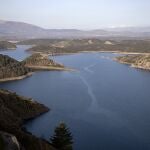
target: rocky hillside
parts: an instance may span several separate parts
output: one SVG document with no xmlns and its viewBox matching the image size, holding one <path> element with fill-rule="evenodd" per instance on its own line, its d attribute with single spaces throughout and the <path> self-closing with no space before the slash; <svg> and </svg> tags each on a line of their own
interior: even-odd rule
<svg viewBox="0 0 150 150">
<path fill-rule="evenodd" d="M 29 43 L 33 43 L 37 46 L 35 46 L 27 50 L 34 52 L 42 52 L 52 54 L 52 53 L 56 55 L 68 53 L 74 53 L 86 51 L 104 51 L 102 50 L 111 51 L 116 50 L 115 47 L 114 41 L 113 44 L 110 40 L 108 45 L 108 41 L 103 41 L 95 39 L 83 39 L 81 40 L 49 40 L 49 43 L 48 40 L 30 40 L 22 42 L 28 44 L 29 41 Z"/>
<path fill-rule="evenodd" d="M 4 41 L 0 41 L 0 50 L 4 50 L 8 49 L 6 50 L 11 49 L 16 49 L 16 45 L 10 42 Z"/>
<path fill-rule="evenodd" d="M 20 150 L 20 145 L 16 137 L 13 135 L 6 132 L 0 131 L 0 150 Z"/>
<path fill-rule="evenodd" d="M 48 111 L 49 111 L 49 109 L 43 105 L 36 102 L 31 99 L 26 98 L 18 95 L 9 91 L 5 90 L 0 90 L 0 136 L 0 144 L 1 148 L 3 148 L 7 145 L 5 145 L 6 140 L 9 144 L 13 143 L 11 139 L 10 142 L 4 138 L 7 133 L 12 137 L 16 138 L 17 140 L 13 141 L 15 142 L 14 144 L 18 142 L 19 143 L 19 147 L 24 150 L 54 150 L 50 144 L 49 143 L 34 136 L 29 133 L 25 132 L 21 127 L 24 121 L 38 116 Z"/>
<path fill-rule="evenodd" d="M 30 71 L 32 70 L 26 67 L 21 63 L 14 59 L 8 56 L 0 54 L 0 81 L 11 80 L 11 79 L 13 80 L 17 79 L 16 80 L 20 78 L 20 77 L 23 78 L 29 75 L 30 75 Z"/>
<path fill-rule="evenodd" d="M 86 51 L 104 51 L 109 52 L 107 51 L 125 52 L 146 53 L 150 53 L 150 41 L 148 40 L 128 40 L 118 41 L 106 40 L 92 39 L 88 39 L 70 40 L 61 40 L 41 39 L 37 39 L 32 40 L 28 40 L 20 42 L 20 44 L 31 44 L 35 45 L 35 46 L 27 50 L 34 52 L 48 53 L 50 54 L 52 53 L 58 55 L 56 54 L 74 53 Z"/>
<path fill-rule="evenodd" d="M 44 54 L 36 53 L 32 55 L 26 59 L 22 62 L 23 64 L 24 65 L 29 68 L 36 69 L 46 69 L 57 68 L 55 69 L 59 68 L 63 68 L 65 67 L 61 64 L 57 63 L 51 59 L 48 58 L 48 55 Z"/>
<path fill-rule="evenodd" d="M 142 54 L 144 55 L 141 54 L 137 55 L 129 55 L 118 57 L 115 59 L 121 63 L 123 63 L 131 65 L 132 67 L 139 68 L 143 69 L 150 70 L 150 54 Z"/>
<path fill-rule="evenodd" d="M 6 55 L 4 55 L 0 54 L 0 82 L 15 80 L 19 80 L 29 76 L 33 74 L 31 73 L 35 70 L 64 70 L 68 71 L 72 69 L 66 68 L 61 64 L 57 63 L 51 59 L 49 59 L 47 54 L 44 54 L 36 53 L 32 55 L 24 60 L 25 61 L 20 62 Z"/>
</svg>

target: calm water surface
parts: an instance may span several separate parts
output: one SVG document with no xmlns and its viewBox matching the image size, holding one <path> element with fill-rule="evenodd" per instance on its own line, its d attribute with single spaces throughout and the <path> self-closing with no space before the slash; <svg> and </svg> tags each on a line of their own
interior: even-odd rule
<svg viewBox="0 0 150 150">
<path fill-rule="evenodd" d="M 54 58 L 55 60 L 65 64 L 67 66 L 75 68 L 79 71 L 73 72 L 43 71 L 35 73 L 33 76 L 19 81 L 14 81 L 0 84 L 0 88 L 12 90 L 22 95 L 31 97 L 51 108 L 50 112 L 42 116 L 27 123 L 26 128 L 34 134 L 40 137 L 48 139 L 53 133 L 54 127 L 62 121 L 66 122 L 70 128 L 74 137 L 75 142 L 74 147 L 75 150 L 150 150 L 150 72 L 140 70 L 112 61 L 112 58 L 116 56 L 116 54 L 106 53 L 81 53 L 81 54 L 58 56 Z M 25 47 L 20 46 L 16 51 L 6 53 L 20 60 L 30 54 L 24 52 Z"/>
</svg>

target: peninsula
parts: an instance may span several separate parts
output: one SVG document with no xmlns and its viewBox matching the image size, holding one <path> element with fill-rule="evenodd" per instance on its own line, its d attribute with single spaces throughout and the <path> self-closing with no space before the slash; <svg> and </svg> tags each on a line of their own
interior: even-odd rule
<svg viewBox="0 0 150 150">
<path fill-rule="evenodd" d="M 49 59 L 49 55 L 40 53 L 34 53 L 34 54 L 30 56 L 21 62 L 18 61 L 6 55 L 4 55 L 0 54 L 0 82 L 10 81 L 15 80 L 19 80 L 27 77 L 32 75 L 34 71 L 39 70 L 47 70 L 52 71 L 50 70 L 67 71 L 73 71 L 73 69 L 68 68 L 61 64 L 54 61 L 55 60 Z"/>
<path fill-rule="evenodd" d="M 33 70 L 67 70 L 67 68 L 63 67 L 65 66 L 61 64 L 54 61 L 55 60 L 49 59 L 49 55 L 40 53 L 34 53 L 34 54 L 27 58 L 23 61 L 22 62 L 22 63 L 24 66 Z"/>
<path fill-rule="evenodd" d="M 20 96 L 15 93 L 5 90 L 0 89 L 0 148 L 6 149 L 17 150 L 23 149 L 26 150 L 56 150 L 46 141 L 36 137 L 28 132 L 22 127 L 23 123 L 29 119 L 32 119 L 39 116 L 40 115 L 49 111 L 49 110 L 50 109 L 43 105 L 38 103 L 32 99 Z"/>
</svg>

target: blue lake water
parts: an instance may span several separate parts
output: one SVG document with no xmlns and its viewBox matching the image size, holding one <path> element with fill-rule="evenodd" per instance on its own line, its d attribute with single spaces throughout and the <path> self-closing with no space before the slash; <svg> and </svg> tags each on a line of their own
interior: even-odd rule
<svg viewBox="0 0 150 150">
<path fill-rule="evenodd" d="M 77 150 L 150 150 L 150 72 L 132 68 L 127 65 L 120 64 L 112 60 L 112 58 L 118 55 L 109 53 L 79 53 L 81 54 L 57 56 L 53 59 L 64 64 L 69 67 L 79 70 L 75 72 L 43 71 L 37 72 L 32 76 L 23 80 L 0 83 L 0 88 L 9 89 L 25 96 L 31 97 L 51 108 L 51 111 L 29 122 L 25 125 L 27 130 L 40 137 L 49 139 L 52 134 L 55 127 L 62 121 L 68 124 L 74 138 L 74 149 Z M 20 60 L 29 55 L 29 54 L 24 51 L 25 47 L 20 46 L 16 51 L 6 53 Z"/>
<path fill-rule="evenodd" d="M 9 56 L 18 60 L 21 61 L 27 57 L 30 56 L 30 53 L 26 53 L 28 52 L 24 51 L 32 46 L 22 45 L 18 45 L 16 50 L 5 50 L 4 48 L 3 52 L 1 49 L 0 54 L 9 55 Z"/>
</svg>

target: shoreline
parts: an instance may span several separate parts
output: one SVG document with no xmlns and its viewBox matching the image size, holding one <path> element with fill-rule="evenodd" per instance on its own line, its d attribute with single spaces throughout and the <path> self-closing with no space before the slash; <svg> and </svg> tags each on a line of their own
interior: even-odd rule
<svg viewBox="0 0 150 150">
<path fill-rule="evenodd" d="M 33 72 L 30 72 L 25 75 L 20 76 L 16 77 L 12 77 L 8 78 L 0 79 L 0 82 L 6 82 L 11 81 L 20 80 L 26 78 L 30 76 L 32 76 Z"/>
<path fill-rule="evenodd" d="M 150 54 L 150 53 L 142 52 L 134 52 L 120 51 L 119 50 L 113 51 L 100 51 L 102 50 L 97 51 L 91 50 L 93 51 L 80 51 L 76 52 L 72 53 L 74 52 L 69 53 L 67 52 L 61 53 L 57 53 L 53 54 L 53 56 L 57 56 L 68 55 L 72 55 L 82 53 L 109 53 L 124 54 L 129 54 L 133 55 L 144 54 L 142 55 L 146 54 Z M 39 52 L 41 51 L 38 52 L 34 51 L 29 51 L 33 53 L 39 53 L 44 54 L 50 56 L 51 56 L 51 53 L 49 52 L 41 52 L 43 51 Z"/>
<path fill-rule="evenodd" d="M 25 124 L 29 121 L 41 116 L 50 111 L 50 108 L 33 99 L 16 94 L 16 92 L 12 92 L 7 90 L 0 89 L 0 94 L 2 95 L 2 99 L 0 99 L 2 105 L 0 108 L 4 108 L 6 112 L 3 114 L 5 115 L 1 115 L 1 122 L 5 122 L 5 118 L 6 119 L 6 123 L 1 125 L 1 131 L 11 134 L 17 139 L 19 147 L 24 149 L 24 145 L 26 150 L 27 149 L 31 146 L 25 145 L 22 144 L 24 143 L 21 139 L 27 140 L 29 143 L 30 145 L 33 142 L 44 147 L 47 146 L 48 148 L 53 150 L 53 148 L 51 144 L 46 140 L 44 140 L 40 137 L 33 134 L 26 129 Z M 8 105 L 10 106 L 4 105 L 10 102 L 10 105 Z M 12 115 L 8 115 L 12 112 L 14 113 Z M 18 113 L 20 113 L 19 117 L 18 114 Z M 36 149 L 34 146 L 33 149 Z M 20 107 L 22 108 L 24 109 L 20 109 Z M 12 126 L 9 125 L 12 124 Z M 2 100 L 5 99 L 7 100 Z M 28 111 L 25 110 L 27 109 Z M 8 120 L 7 118 L 8 116 Z"/>
<path fill-rule="evenodd" d="M 16 50 L 16 48 L 7 48 L 5 49 L 0 49 L 0 53 L 1 52 L 7 51 Z"/>
<path fill-rule="evenodd" d="M 135 65 L 131 63 L 126 62 L 118 60 L 119 59 L 115 58 L 113 60 L 121 64 L 124 64 L 130 66 L 132 68 L 139 69 L 147 71 L 150 71 L 150 68 L 148 68 L 140 66 Z"/>
<path fill-rule="evenodd" d="M 129 65 L 133 68 L 144 70 L 150 71 L 150 68 L 143 67 L 141 66 L 137 66 L 133 64 Z"/>
<path fill-rule="evenodd" d="M 27 66 L 27 65 L 25 66 L 31 69 L 39 70 L 43 70 L 56 71 L 77 71 L 74 69 L 64 67 L 60 67 L 48 66 Z"/>
</svg>

